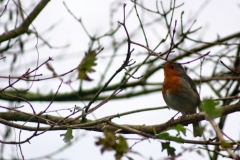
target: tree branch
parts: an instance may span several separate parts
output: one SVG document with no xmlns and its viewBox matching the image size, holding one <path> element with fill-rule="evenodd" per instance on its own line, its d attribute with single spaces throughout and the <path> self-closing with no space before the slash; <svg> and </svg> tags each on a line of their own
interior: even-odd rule
<svg viewBox="0 0 240 160">
<path fill-rule="evenodd" d="M 51 0 L 41 0 L 38 4 L 33 10 L 26 18 L 19 27 L 16 28 L 8 32 L 4 33 L 0 35 L 0 43 L 11 39 L 14 38 L 15 38 L 23 34 L 28 32 L 28 29 L 30 25 L 31 25 L 34 20 L 44 8 L 48 3 Z"/>
<path fill-rule="evenodd" d="M 21 129 L 30 131 L 34 131 L 37 127 L 24 126 L 10 121 L 24 121 L 49 125 L 49 122 L 53 123 L 55 122 L 56 123 L 63 120 L 65 118 L 49 115 L 42 115 L 38 116 L 31 114 L 26 114 L 19 112 L 0 112 L 0 123 L 13 127 Z M 189 124 L 200 121 L 205 120 L 205 114 L 202 112 L 180 118 L 174 120 L 170 122 L 167 122 L 160 124 L 145 126 L 147 125 L 132 125 L 124 124 L 120 126 L 131 128 L 138 131 L 153 135 L 155 129 L 156 133 L 158 133 L 163 131 L 167 129 L 169 127 L 174 126 L 178 124 L 188 125 Z M 49 128 L 51 127 L 39 127 L 38 129 L 39 131 L 43 131 L 47 129 L 52 130 L 65 130 L 66 128 L 65 123 L 71 122 L 71 127 L 74 129 L 82 129 L 94 131 L 101 132 L 103 128 L 108 130 L 115 131 L 120 129 L 114 126 L 109 125 L 105 124 L 110 121 L 113 117 L 107 117 L 94 121 L 89 120 L 87 121 L 89 122 L 85 123 L 80 122 L 80 120 L 76 121 L 72 121 L 76 118 L 68 118 L 62 122 L 57 126 L 55 126 L 50 129 Z M 240 102 L 239 102 L 235 104 L 222 107 L 223 109 L 221 117 L 222 116 L 227 115 L 236 112 L 240 111 Z M 135 134 L 129 130 L 125 130 L 121 127 L 122 130 L 117 133 L 128 134 Z"/>
<path fill-rule="evenodd" d="M 155 83 L 153 84 L 157 87 L 149 89 L 145 88 L 149 86 L 151 86 L 144 82 L 141 80 L 139 80 L 134 82 L 130 82 L 121 86 L 121 89 L 125 89 L 127 88 L 140 86 L 142 87 L 146 87 L 142 90 L 133 92 L 131 91 L 127 92 L 124 94 L 120 94 L 112 98 L 113 99 L 122 99 L 128 97 L 135 97 L 140 95 L 152 93 L 161 91 L 161 83 Z M 21 90 L 16 91 L 12 90 L 6 90 L 4 95 L 0 93 L 0 99 L 10 101 L 15 101 L 20 99 L 15 99 L 6 95 L 16 95 L 29 101 L 51 101 L 51 100 L 54 95 L 53 93 L 47 94 L 36 93 L 28 91 L 27 93 L 21 94 Z M 56 96 L 54 101 L 70 101 L 87 100 L 91 100 L 92 98 L 97 92 L 100 88 L 95 88 L 88 90 L 84 90 L 78 93 L 77 97 L 75 92 L 65 93 L 59 93 Z M 218 77 L 212 77 L 206 78 L 208 77 L 202 77 L 202 79 L 198 79 L 194 80 L 196 84 L 213 81 L 217 81 L 240 80 L 240 76 L 220 76 Z M 112 84 L 105 88 L 101 93 L 109 91 L 114 90 L 120 85 L 118 84 Z M 96 99 L 99 100 L 103 100 L 107 98 L 109 96 L 100 96 Z M 72 72 L 73 70 L 70 71 Z"/>
</svg>

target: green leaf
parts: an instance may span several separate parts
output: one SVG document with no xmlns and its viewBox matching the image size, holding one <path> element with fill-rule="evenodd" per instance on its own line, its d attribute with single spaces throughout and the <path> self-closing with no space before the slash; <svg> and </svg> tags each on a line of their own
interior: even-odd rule
<svg viewBox="0 0 240 160">
<path fill-rule="evenodd" d="M 98 141 L 94 144 L 102 146 L 101 147 L 101 153 L 103 153 L 107 150 L 111 151 L 115 151 L 115 157 L 116 159 L 120 159 L 128 150 L 129 148 L 128 146 L 125 138 L 121 136 L 116 136 L 114 132 L 112 132 L 104 131 L 104 138 L 98 138 Z"/>
<path fill-rule="evenodd" d="M 156 135 L 157 134 L 155 128 L 153 128 L 154 135 Z"/>
<path fill-rule="evenodd" d="M 165 132 L 158 134 L 157 137 L 164 140 L 168 140 L 180 143 L 184 142 L 184 139 L 180 138 L 182 137 L 177 137 L 169 135 L 169 133 Z"/>
<path fill-rule="evenodd" d="M 175 148 L 174 148 L 170 146 L 170 142 L 161 142 L 162 147 L 162 151 L 167 150 L 168 155 L 172 156 L 171 157 L 175 156 Z"/>
<path fill-rule="evenodd" d="M 217 105 L 220 103 L 213 101 L 215 100 L 209 99 L 207 100 L 203 100 L 202 103 L 200 107 L 207 115 L 210 119 L 213 119 L 219 116 L 221 116 L 222 112 L 222 108 L 217 108 Z"/>
<path fill-rule="evenodd" d="M 118 143 L 116 146 L 116 154 L 115 155 L 116 159 L 120 159 L 123 155 L 125 153 L 128 151 L 128 146 L 125 138 L 121 136 L 119 136 L 118 139 L 119 142 Z"/>
<path fill-rule="evenodd" d="M 179 125 L 168 127 L 167 131 L 168 130 L 173 130 L 177 131 L 178 134 L 182 133 L 185 137 L 186 135 L 186 128 L 181 124 L 177 124 Z"/>
<path fill-rule="evenodd" d="M 96 72 L 95 71 L 93 68 L 95 65 L 96 67 L 96 55 L 97 55 L 95 51 L 90 51 L 89 53 L 85 53 L 85 56 L 82 60 L 78 67 L 78 79 L 89 81 L 92 81 L 87 74 L 92 72 Z"/>
<path fill-rule="evenodd" d="M 66 124 L 67 128 L 67 131 L 64 135 L 64 139 L 63 139 L 65 143 L 69 143 L 74 137 L 72 134 L 72 128 L 71 128 L 69 123 Z"/>
</svg>

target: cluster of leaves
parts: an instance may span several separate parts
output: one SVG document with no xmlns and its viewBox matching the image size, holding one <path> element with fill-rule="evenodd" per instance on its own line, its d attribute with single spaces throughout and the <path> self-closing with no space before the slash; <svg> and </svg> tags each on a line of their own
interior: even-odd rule
<svg viewBox="0 0 240 160">
<path fill-rule="evenodd" d="M 221 116 L 222 114 L 222 112 L 223 108 L 219 107 L 219 103 L 211 99 L 205 99 L 207 100 L 203 100 L 201 105 L 200 108 L 205 112 L 209 119 L 213 120 L 214 119 L 217 117 Z M 221 146 L 223 149 L 232 148 L 232 144 L 224 140 L 221 141 Z"/>
<path fill-rule="evenodd" d="M 78 77 L 77 78 L 81 80 L 92 81 L 92 80 L 93 79 L 89 78 L 88 73 L 91 73 L 96 71 L 92 68 L 95 66 L 96 66 L 96 62 L 97 58 L 96 59 L 97 54 L 94 50 L 92 51 L 88 52 L 90 53 L 85 53 L 85 55 L 82 60 L 80 64 L 78 65 L 77 69 L 78 73 Z M 58 75 L 52 66 L 48 63 L 46 63 L 47 69 L 52 72 L 53 76 L 55 77 L 59 76 Z"/>
<path fill-rule="evenodd" d="M 202 101 L 200 108 L 207 114 L 208 118 L 213 119 L 219 116 L 221 116 L 222 112 L 222 108 L 220 108 L 218 107 L 219 103 L 211 99 L 206 99 Z"/>
<path fill-rule="evenodd" d="M 176 151 L 175 148 L 170 145 L 170 141 L 173 141 L 179 143 L 183 143 L 184 141 L 184 139 L 180 137 L 180 133 L 183 133 L 181 134 L 186 135 L 186 129 L 182 124 L 178 124 L 177 126 L 170 127 L 164 132 L 158 133 L 160 134 L 155 134 L 158 138 L 163 140 L 167 140 L 167 142 L 161 142 L 162 147 L 162 151 L 166 150 L 168 155 L 171 155 L 169 156 L 174 157 L 176 155 L 175 152 Z M 177 131 L 177 136 L 173 136 L 168 133 L 167 131 L 171 131 L 169 130 Z"/>
<path fill-rule="evenodd" d="M 124 154 L 128 152 L 129 148 L 125 138 L 121 136 L 116 136 L 114 132 L 110 132 L 105 130 L 104 133 L 104 138 L 99 137 L 96 143 L 96 145 L 101 146 L 101 151 L 102 155 L 105 151 L 115 151 L 115 157 L 116 159 L 120 159 Z"/>
</svg>

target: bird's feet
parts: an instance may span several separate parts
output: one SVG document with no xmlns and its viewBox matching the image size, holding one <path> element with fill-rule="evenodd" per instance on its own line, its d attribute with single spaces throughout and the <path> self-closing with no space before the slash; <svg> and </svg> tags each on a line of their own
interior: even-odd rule
<svg viewBox="0 0 240 160">
<path fill-rule="evenodd" d="M 173 116 L 170 120 L 165 123 L 168 123 L 170 127 L 171 125 L 171 124 L 174 119 L 180 112 L 179 112 Z"/>
</svg>

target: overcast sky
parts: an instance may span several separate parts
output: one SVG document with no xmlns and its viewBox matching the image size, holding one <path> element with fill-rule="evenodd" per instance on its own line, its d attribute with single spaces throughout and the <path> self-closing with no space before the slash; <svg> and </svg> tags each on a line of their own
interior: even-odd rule
<svg viewBox="0 0 240 160">
<path fill-rule="evenodd" d="M 36 19 L 33 24 L 39 34 L 47 29 L 52 25 L 57 23 L 56 29 L 42 36 L 46 39 L 55 47 L 71 44 L 68 48 L 52 50 L 46 47 L 39 49 L 40 60 L 44 62 L 48 56 L 53 57 L 53 59 L 58 59 L 60 54 L 63 55 L 60 65 L 58 60 L 51 62 L 58 72 L 63 73 L 75 67 L 79 62 L 83 54 L 87 49 L 89 40 L 79 23 L 69 14 L 61 1 L 56 0 L 52 0 Z M 186 21 L 189 19 L 197 19 L 196 28 L 202 26 L 201 34 L 197 36 L 206 41 L 211 41 L 216 40 L 217 35 L 224 36 L 234 33 L 239 32 L 240 26 L 239 15 L 240 17 L 240 4 L 238 0 L 230 0 L 232 1 L 220 0 L 204 1 L 178 0 L 176 4 L 185 3 L 180 9 L 175 11 L 174 20 L 178 21 L 180 26 L 180 14 L 184 9 L 184 16 Z M 101 35 L 109 30 L 109 20 L 110 6 L 119 1 L 107 0 L 102 1 L 90 0 L 86 1 L 81 0 L 77 1 L 64 1 L 70 10 L 79 18 L 81 17 L 90 34 L 95 35 Z M 113 159 L 113 152 L 107 152 L 101 155 L 100 148 L 95 146 L 96 137 L 103 135 L 100 133 L 79 130 L 73 132 L 75 139 L 80 138 L 72 147 L 53 157 L 56 159 L 63 159 L 74 160 L 79 159 L 86 160 L 95 159 L 100 160 Z M 98 118 L 108 115 L 136 109 L 161 106 L 165 106 L 161 93 L 156 93 L 133 98 L 127 100 L 111 101 L 98 110 L 94 115 Z M 30 144 L 27 143 L 22 145 L 23 154 L 26 159 L 37 157 L 55 151 L 60 147 L 66 145 L 60 136 L 66 131 L 52 131 L 32 139 Z M 168 109 L 163 111 L 146 112 L 116 119 L 115 122 L 126 124 L 159 124 L 165 122 L 177 112 Z M 133 155 L 137 159 L 148 159 L 151 157 L 154 159 L 161 159 L 167 156 L 167 151 L 161 152 L 161 144 L 156 140 L 149 140 L 138 144 L 132 149 L 144 155 L 145 158 Z M 226 129 L 231 136 L 239 140 L 240 127 L 239 127 L 240 122 L 239 113 L 233 113 L 228 119 Z M 37 84 L 31 89 L 36 90 L 42 87 L 41 92 L 46 93 L 52 90 L 55 92 L 60 82 L 55 81 L 52 83 L 43 83 L 41 87 Z M 60 103 L 56 102 L 52 104 L 52 109 L 63 108 L 66 106 L 82 105 L 77 102 L 65 103 Z M 18 63 L 31 63 L 32 59 L 36 59 L 36 49 L 28 54 L 28 59 L 23 58 Z M 13 153 L 17 153 L 21 158 L 18 146 L 6 146 L 8 151 L 4 156 L 7 157 Z M 180 159 L 194 159 L 201 158 L 195 153 L 190 152 L 183 155 Z M 114 19 L 116 27 L 118 25 L 118 21 L 122 21 L 123 17 L 122 9 L 119 9 Z M 134 23 L 138 22 L 137 18 L 133 16 L 127 23 L 130 33 L 134 28 Z M 148 8 L 155 10 L 156 0 L 144 1 L 144 5 Z M 34 107 L 37 111 L 41 111 L 41 106 L 46 106 L 50 103 L 44 102 L 39 103 L 33 103 Z M 60 92 L 72 91 L 67 85 L 63 85 Z M 126 12 L 134 5 L 127 1 L 121 1 L 127 3 Z M 215 96 L 210 92 L 203 92 L 200 96 Z M 159 73 L 159 82 L 163 82 L 163 74 L 161 70 Z M 27 47 L 31 48 L 36 44 L 36 40 L 34 39 Z M 124 135 L 128 138 L 139 138 L 135 135 Z M 234 121 L 239 126 L 233 129 L 232 122 Z M 32 134 L 24 132 L 22 139 Z M 152 41 L 150 39 L 150 46 L 154 46 L 155 36 Z M 164 5 L 169 6 L 169 1 L 163 1 Z M 130 147 L 135 141 L 127 141 Z M 202 11 L 198 14 L 199 6 L 203 7 Z M 18 130 L 14 130 L 16 136 L 12 140 L 18 136 Z M 184 145 L 184 147 L 196 147 L 192 145 Z M 23 2 L 23 8 L 29 6 Z M 187 134 L 190 138 L 192 133 L 189 131 Z M 84 83 L 90 88 L 92 84 Z M 108 55 L 107 51 L 100 56 Z M 155 30 L 160 32 L 165 30 L 156 29 Z M 144 38 L 139 35 L 140 41 Z M 51 75 L 46 70 L 46 75 Z M 92 77 L 97 79 L 97 74 Z M 100 58 L 99 64 L 103 63 Z M 121 36 L 125 36 L 124 31 Z M 0 123 L 0 128 L 4 127 Z M 109 43 L 107 39 L 105 44 Z M 192 129 L 190 124 L 189 130 Z"/>
</svg>

